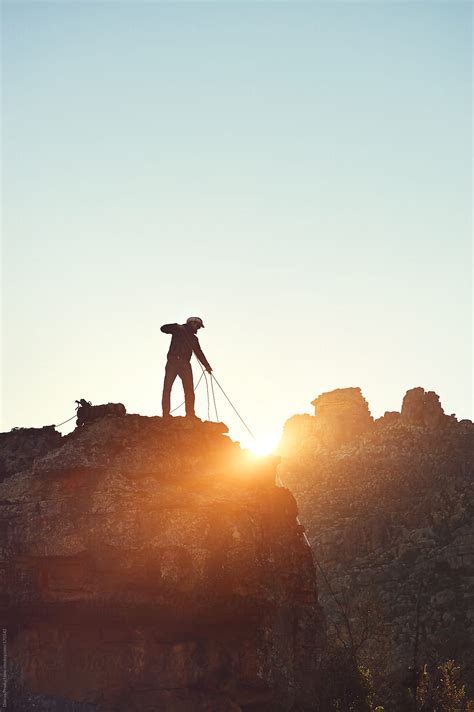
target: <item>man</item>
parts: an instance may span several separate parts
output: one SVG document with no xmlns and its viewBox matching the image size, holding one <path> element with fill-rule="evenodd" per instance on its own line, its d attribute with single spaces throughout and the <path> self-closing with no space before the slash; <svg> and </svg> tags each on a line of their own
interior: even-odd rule
<svg viewBox="0 0 474 712">
<path fill-rule="evenodd" d="M 162 405 L 163 417 L 170 417 L 170 397 L 173 384 L 178 374 L 182 381 L 185 397 L 186 417 L 195 417 L 194 406 L 195 401 L 192 368 L 190 362 L 193 351 L 208 373 L 213 371 L 202 351 L 196 334 L 199 329 L 205 327 L 200 317 L 188 317 L 186 324 L 168 324 L 161 326 L 161 332 L 173 335 L 167 357 L 163 390 Z"/>
</svg>

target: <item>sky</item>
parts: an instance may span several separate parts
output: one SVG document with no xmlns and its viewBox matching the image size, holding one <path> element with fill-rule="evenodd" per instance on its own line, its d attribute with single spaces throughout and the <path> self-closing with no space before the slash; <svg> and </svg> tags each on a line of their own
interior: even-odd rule
<svg viewBox="0 0 474 712">
<path fill-rule="evenodd" d="M 286 419 L 297 413 L 313 413 L 312 399 L 334 388 L 360 386 L 374 418 L 400 408 L 406 390 L 419 385 L 438 393 L 446 413 L 472 419 L 472 11 L 471 2 L 298 2 L 208 2 L 20 1 L 2 3 L 2 244 L 1 430 L 57 424 L 74 414 L 75 400 L 83 397 L 95 403 L 122 402 L 130 413 L 160 416 L 162 383 L 170 337 L 160 332 L 161 325 L 200 315 L 206 327 L 197 334 L 217 380 L 259 442 L 276 440 Z M 228 425 L 231 437 L 249 446 L 251 437 L 215 382 L 217 417 Z M 209 418 L 204 381 L 196 391 L 196 414 Z M 172 408 L 183 401 L 180 381 L 173 388 Z M 74 427 L 72 421 L 59 429 L 65 434 Z M 217 419 L 211 397 L 210 419 Z M 201 373 L 194 361 L 195 380 Z"/>
</svg>

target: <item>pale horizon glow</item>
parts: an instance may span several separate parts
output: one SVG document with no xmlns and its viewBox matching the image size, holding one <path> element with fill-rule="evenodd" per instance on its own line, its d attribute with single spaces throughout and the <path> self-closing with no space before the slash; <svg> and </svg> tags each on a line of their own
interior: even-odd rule
<svg viewBox="0 0 474 712">
<path fill-rule="evenodd" d="M 198 314 L 207 326 L 197 335 L 217 378 L 263 449 L 280 433 L 286 420 L 296 413 L 314 413 L 310 402 L 323 391 L 360 386 L 374 418 L 400 408 L 405 391 L 418 385 L 438 393 L 445 412 L 472 420 L 472 8 L 469 2 L 219 2 L 12 2 L 2 2 L 2 343 L 1 430 L 58 423 L 73 415 L 76 399 L 124 403 L 129 413 L 161 415 L 161 388 L 169 339 L 159 326 Z M 249 434 L 219 389 L 215 389 L 218 417 L 228 425 L 231 437 L 250 447 Z M 206 388 L 202 382 L 196 392 L 196 415 L 208 419 Z M 183 401 L 179 380 L 172 394 L 172 409 Z M 74 427 L 73 420 L 60 428 L 64 434 Z M 216 417 L 210 393 L 209 418 Z M 202 370 L 194 363 L 195 383 Z"/>
</svg>

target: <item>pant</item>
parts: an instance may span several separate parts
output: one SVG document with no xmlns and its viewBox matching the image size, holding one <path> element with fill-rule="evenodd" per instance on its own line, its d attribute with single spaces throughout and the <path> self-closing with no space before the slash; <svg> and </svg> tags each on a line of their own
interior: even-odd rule
<svg viewBox="0 0 474 712">
<path fill-rule="evenodd" d="M 187 416 L 193 416 L 195 399 L 192 368 L 190 362 L 178 357 L 173 357 L 168 359 L 165 371 L 162 400 L 162 408 L 163 416 L 170 415 L 170 398 L 172 386 L 178 374 L 181 379 L 183 386 L 185 397 L 185 408 Z"/>
</svg>

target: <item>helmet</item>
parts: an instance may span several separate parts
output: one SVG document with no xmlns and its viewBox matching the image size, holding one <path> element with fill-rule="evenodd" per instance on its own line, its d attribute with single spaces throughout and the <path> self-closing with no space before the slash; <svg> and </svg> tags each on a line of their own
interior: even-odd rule
<svg viewBox="0 0 474 712">
<path fill-rule="evenodd" d="M 186 323 L 188 324 L 192 322 L 197 322 L 203 329 L 204 327 L 204 325 L 202 319 L 198 317 L 189 317 Z"/>
</svg>

